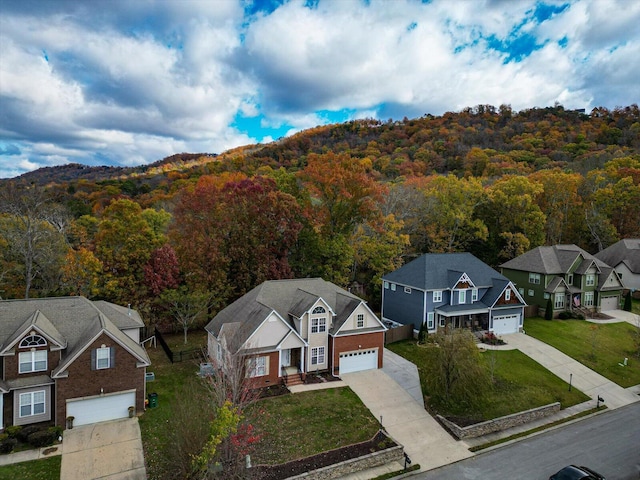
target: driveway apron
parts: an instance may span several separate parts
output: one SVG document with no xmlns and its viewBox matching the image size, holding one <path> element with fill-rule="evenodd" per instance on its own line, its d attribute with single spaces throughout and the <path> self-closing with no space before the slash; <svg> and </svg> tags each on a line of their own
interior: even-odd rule
<svg viewBox="0 0 640 480">
<path fill-rule="evenodd" d="M 583 392 L 595 401 L 598 395 L 603 398 L 608 408 L 613 409 L 638 401 L 640 397 L 611 381 L 551 346 L 544 343 L 530 336 L 520 333 L 516 333 L 503 336 L 510 347 L 518 349 L 525 354 L 559 377 L 567 382 L 571 381 L 572 386 Z"/>
<path fill-rule="evenodd" d="M 422 470 L 429 470 L 472 456 L 465 442 L 454 440 L 426 411 L 422 405 L 386 373 L 382 370 L 369 370 L 341 375 L 342 380 L 355 392 L 375 417 L 380 420 L 385 430 L 398 442 L 402 445 L 414 464 L 419 463 Z"/>
<path fill-rule="evenodd" d="M 146 474 L 140 430 L 137 418 L 127 419 L 98 423 L 65 430 L 64 434 L 61 473 L 60 480 L 146 480 Z"/>
</svg>

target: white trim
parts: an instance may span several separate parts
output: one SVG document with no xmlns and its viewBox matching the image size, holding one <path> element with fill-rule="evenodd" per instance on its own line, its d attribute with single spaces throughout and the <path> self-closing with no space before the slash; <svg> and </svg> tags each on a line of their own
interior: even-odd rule
<svg viewBox="0 0 640 480">
<path fill-rule="evenodd" d="M 435 305 L 435 303 L 440 303 L 442 302 L 443 294 L 443 290 L 434 290 L 432 293 L 432 301 Z M 437 296 L 440 298 L 436 299 L 436 293 L 440 294 Z"/>
<path fill-rule="evenodd" d="M 47 410 L 46 406 L 47 402 L 46 390 L 36 390 L 18 394 L 18 418 L 24 418 L 38 416 L 47 414 Z M 24 406 L 29 405 L 31 413 L 23 415 L 22 410 L 23 405 L 22 398 L 26 396 L 30 396 L 31 401 L 27 404 L 24 404 Z M 35 413 L 34 410 L 36 404 L 42 404 L 42 412 Z M 42 402 L 35 402 L 35 395 L 41 393 L 42 395 Z"/>
<path fill-rule="evenodd" d="M 26 374 L 44 371 L 48 371 L 48 350 L 37 350 L 34 346 L 32 350 L 18 352 L 18 374 Z M 36 360 L 35 355 L 40 353 L 44 353 L 44 360 L 45 364 L 44 368 L 36 369 L 36 365 L 37 361 L 42 362 L 42 359 Z M 31 364 L 31 369 L 23 371 L 22 368 L 22 364 Z M 28 355 L 31 356 L 29 362 L 21 360 L 21 357 Z"/>
</svg>

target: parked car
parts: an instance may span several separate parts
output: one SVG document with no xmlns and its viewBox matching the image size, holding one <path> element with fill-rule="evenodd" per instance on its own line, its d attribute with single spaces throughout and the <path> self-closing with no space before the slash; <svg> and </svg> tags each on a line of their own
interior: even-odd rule
<svg viewBox="0 0 640 480">
<path fill-rule="evenodd" d="M 605 480 L 605 477 L 598 473 L 584 466 L 569 465 L 563 468 L 555 474 L 551 476 L 549 480 Z"/>
</svg>

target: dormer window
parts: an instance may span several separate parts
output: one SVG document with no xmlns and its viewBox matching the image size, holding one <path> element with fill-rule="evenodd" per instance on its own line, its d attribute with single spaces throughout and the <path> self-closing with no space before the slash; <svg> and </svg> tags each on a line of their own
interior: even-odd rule
<svg viewBox="0 0 640 480">
<path fill-rule="evenodd" d="M 29 336 L 25 337 L 19 344 L 19 348 L 29 348 L 33 347 L 46 346 L 47 344 L 46 340 L 43 337 L 32 332 Z"/>
<path fill-rule="evenodd" d="M 505 300 L 508 301 L 510 300 L 511 296 L 511 291 L 512 290 L 509 289 L 505 290 Z"/>
<path fill-rule="evenodd" d="M 314 309 L 312 312 L 314 314 L 322 314 L 326 313 L 326 311 L 323 307 L 319 306 L 315 308 Z"/>
<path fill-rule="evenodd" d="M 586 286 L 594 286 L 595 284 L 595 274 L 587 274 L 586 277 Z"/>
</svg>

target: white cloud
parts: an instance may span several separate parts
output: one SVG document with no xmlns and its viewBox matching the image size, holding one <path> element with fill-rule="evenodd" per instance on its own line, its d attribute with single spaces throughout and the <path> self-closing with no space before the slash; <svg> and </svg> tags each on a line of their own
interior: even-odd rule
<svg viewBox="0 0 640 480">
<path fill-rule="evenodd" d="M 0 66 L 0 107 L 3 111 L 0 142 L 18 146 L 0 156 L 0 178 L 54 162 L 96 162 L 96 158 L 125 165 L 151 162 L 177 152 L 219 152 L 264 137 L 260 132 L 241 133 L 232 126 L 237 116 L 259 117 L 264 128 L 288 129 L 290 133 L 331 121 L 322 111 L 350 111 L 353 118 L 417 116 L 427 112 L 437 114 L 479 104 L 510 104 L 516 110 L 560 102 L 571 108 L 626 105 L 640 98 L 640 28 L 640 3 L 626 0 L 571 0 L 570 5 L 541 23 L 535 17 L 538 6 L 534 0 L 513 2 L 435 0 L 430 3 L 408 0 L 363 2 L 359 0 L 321 1 L 312 9 L 302 0 L 288 1 L 271 12 L 243 18 L 244 1 L 203 2 L 194 0 L 134 2 L 113 0 L 96 15 L 95 8 L 83 2 L 42 2 L 39 10 L 14 1 L 4 5 L 0 40 L 3 50 Z M 516 43 L 524 38 L 537 44 L 533 52 L 517 50 L 534 46 Z M 556 1 L 547 3 L 556 8 L 564 5 Z"/>
</svg>

